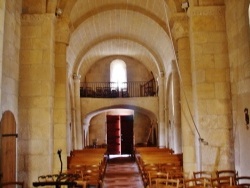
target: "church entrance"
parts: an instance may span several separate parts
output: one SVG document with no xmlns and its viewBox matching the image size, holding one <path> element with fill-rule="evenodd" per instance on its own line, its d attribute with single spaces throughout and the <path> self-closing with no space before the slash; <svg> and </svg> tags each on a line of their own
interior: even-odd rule
<svg viewBox="0 0 250 188">
<path fill-rule="evenodd" d="M 132 115 L 126 116 L 112 115 L 108 115 L 107 118 L 107 150 L 108 154 L 133 154 L 134 142 L 134 141 L 133 134 L 134 136 L 133 127 L 133 117 Z"/>
</svg>

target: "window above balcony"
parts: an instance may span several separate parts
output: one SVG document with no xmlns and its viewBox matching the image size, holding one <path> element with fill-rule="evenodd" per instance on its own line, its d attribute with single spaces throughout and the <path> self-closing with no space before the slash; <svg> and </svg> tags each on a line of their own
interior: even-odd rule
<svg viewBox="0 0 250 188">
<path fill-rule="evenodd" d="M 119 91 L 122 91 L 123 89 L 127 89 L 127 84 L 123 84 L 127 82 L 127 73 L 126 64 L 123 60 L 119 59 L 116 59 L 112 61 L 110 65 L 110 83 L 111 81 L 113 83 L 113 87 L 118 88 Z"/>
</svg>

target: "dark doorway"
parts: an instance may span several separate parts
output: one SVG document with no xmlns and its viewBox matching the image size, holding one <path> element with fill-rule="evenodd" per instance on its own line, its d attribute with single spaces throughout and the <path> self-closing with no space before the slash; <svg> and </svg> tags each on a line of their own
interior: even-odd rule
<svg viewBox="0 0 250 188">
<path fill-rule="evenodd" d="M 107 118 L 107 150 L 108 154 L 128 154 L 132 155 L 133 153 L 134 143 L 134 139 L 133 134 L 134 136 L 133 127 L 133 117 L 132 115 L 128 116 L 108 115 Z"/>
<path fill-rule="evenodd" d="M 134 141 L 133 124 L 133 116 L 120 116 L 121 128 L 121 154 L 133 154 Z"/>
</svg>

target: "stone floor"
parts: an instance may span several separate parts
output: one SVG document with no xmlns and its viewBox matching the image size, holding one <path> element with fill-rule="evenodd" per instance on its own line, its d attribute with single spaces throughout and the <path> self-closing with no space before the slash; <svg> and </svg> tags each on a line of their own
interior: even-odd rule
<svg viewBox="0 0 250 188">
<path fill-rule="evenodd" d="M 124 187 L 129 188 L 142 188 L 144 187 L 138 167 L 136 163 L 132 158 L 127 155 L 112 155 L 109 160 L 107 166 L 105 175 L 103 183 L 103 188 L 120 188 Z"/>
</svg>

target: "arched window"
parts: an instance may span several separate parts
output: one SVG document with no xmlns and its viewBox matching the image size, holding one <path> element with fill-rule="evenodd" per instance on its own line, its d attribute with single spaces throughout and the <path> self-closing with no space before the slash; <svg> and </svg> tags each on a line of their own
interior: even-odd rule
<svg viewBox="0 0 250 188">
<path fill-rule="evenodd" d="M 110 82 L 113 82 L 112 86 L 114 87 L 118 87 L 119 89 L 119 90 L 127 88 L 127 75 L 126 64 L 123 60 L 119 59 L 115 59 L 117 60 L 113 60 L 110 65 Z"/>
</svg>

